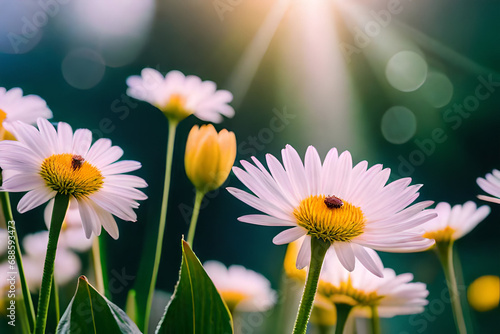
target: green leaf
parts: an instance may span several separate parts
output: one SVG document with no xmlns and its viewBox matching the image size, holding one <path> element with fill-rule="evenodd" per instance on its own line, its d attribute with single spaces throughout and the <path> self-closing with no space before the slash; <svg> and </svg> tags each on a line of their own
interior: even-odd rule
<svg viewBox="0 0 500 334">
<path fill-rule="evenodd" d="M 228 334 L 233 333 L 233 328 L 231 315 L 214 285 L 205 271 L 200 262 L 187 243 L 183 239 L 182 244 L 182 261 L 179 280 L 174 293 L 167 307 L 164 315 L 157 328 L 156 334 L 174 333 L 191 334 Z"/>
<path fill-rule="evenodd" d="M 141 333 L 137 327 L 121 309 L 97 292 L 93 286 L 91 286 L 85 276 L 80 276 L 76 292 L 68 307 L 62 317 L 57 328 L 57 333 L 86 334 L 94 333 L 119 334 L 125 333 L 134 334 Z"/>
</svg>

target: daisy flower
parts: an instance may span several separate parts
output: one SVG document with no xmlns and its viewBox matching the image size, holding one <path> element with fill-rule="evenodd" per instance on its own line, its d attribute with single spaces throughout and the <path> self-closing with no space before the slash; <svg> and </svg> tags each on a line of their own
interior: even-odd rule
<svg viewBox="0 0 500 334">
<path fill-rule="evenodd" d="M 363 161 L 353 167 L 350 153 L 346 151 L 339 156 L 335 147 L 329 151 L 323 163 L 314 147 L 310 146 L 307 150 L 304 165 L 299 154 L 289 144 L 282 151 L 283 165 L 273 156 L 267 153 L 266 158 L 269 171 L 257 159 L 252 158 L 255 166 L 246 161 L 240 161 L 244 169 L 233 167 L 234 173 L 243 184 L 256 195 L 234 188 L 228 188 L 229 192 L 245 203 L 264 213 L 247 215 L 239 218 L 240 221 L 259 225 L 292 227 L 277 235 L 272 241 L 278 245 L 286 244 L 305 236 L 295 263 L 299 269 L 309 265 L 311 254 L 311 239 L 321 240 L 333 249 L 343 266 L 350 271 L 355 269 L 355 258 L 375 275 L 382 276 L 382 267 L 367 250 L 371 248 L 382 251 L 395 252 L 412 252 L 425 250 L 432 245 L 433 241 L 423 238 L 416 227 L 434 217 L 434 213 L 417 215 L 433 202 L 427 201 L 411 205 L 419 195 L 418 191 L 421 185 L 410 185 L 411 178 L 401 179 L 386 185 L 391 170 L 378 165 L 368 168 L 368 163 Z"/>
<path fill-rule="evenodd" d="M 63 222 L 58 242 L 58 246 L 64 248 L 71 249 L 78 252 L 86 252 L 92 247 L 93 237 L 87 239 L 83 230 L 82 229 L 82 221 L 79 210 L 78 205 L 76 201 L 71 201 L 70 203 Z M 51 221 L 54 204 L 54 200 L 50 200 L 44 211 L 44 218 L 47 228 L 50 228 Z"/>
<path fill-rule="evenodd" d="M 235 310 L 245 312 L 262 312 L 271 308 L 276 303 L 276 293 L 271 288 L 270 282 L 262 275 L 238 265 L 233 265 L 227 268 L 221 263 L 217 261 L 208 261 L 203 264 L 205 270 L 209 276 L 228 307 L 231 311 Z"/>
<path fill-rule="evenodd" d="M 479 199 L 495 203 L 500 204 L 500 170 L 495 169 L 490 173 L 486 174 L 485 178 L 477 178 L 477 183 L 482 190 L 483 190 L 494 197 L 489 196 L 479 195 L 478 196 Z"/>
<path fill-rule="evenodd" d="M 372 307 L 376 307 L 380 317 L 389 318 L 398 315 L 404 315 L 420 313 L 424 311 L 424 306 L 428 304 L 426 298 L 429 293 L 424 283 L 411 283 L 414 276 L 410 273 L 396 275 L 393 269 L 383 268 L 384 278 L 375 276 L 362 266 L 358 266 L 351 272 L 346 271 L 335 256 L 331 256 L 326 260 L 325 267 L 320 277 L 320 283 L 317 292 L 334 303 L 348 304 L 354 307 L 354 315 L 360 317 L 372 317 Z M 374 260 L 382 264 L 377 254 L 372 250 L 368 250 Z"/>
<path fill-rule="evenodd" d="M 112 214 L 126 221 L 136 221 L 137 217 L 133 209 L 138 208 L 137 200 L 144 200 L 148 196 L 136 189 L 148 186 L 144 180 L 136 176 L 122 174 L 140 169 L 141 163 L 134 161 L 117 161 L 123 154 L 123 149 L 112 145 L 110 139 L 100 139 L 92 145 L 92 132 L 86 129 L 78 129 L 73 133 L 72 129 L 67 123 L 59 122 L 56 130 L 47 120 L 39 118 L 37 122 L 39 129 L 19 121 L 6 124 L 7 130 L 15 135 L 18 141 L 0 141 L 0 167 L 7 172 L 3 181 L 3 190 L 13 192 L 27 192 L 18 203 L 17 209 L 21 213 L 31 210 L 54 198 L 58 194 L 70 196 L 70 202 L 76 200 L 86 237 L 90 238 L 92 234 L 100 235 L 101 225 L 114 239 L 118 238 L 119 232 L 118 227 Z"/>
<path fill-rule="evenodd" d="M 52 118 L 52 112 L 47 106 L 45 101 L 37 95 L 31 95 L 23 96 L 22 88 L 13 88 L 7 91 L 4 87 L 0 87 L 0 140 L 9 139 L 15 139 L 5 128 L 4 125 L 16 121 L 21 121 L 30 124 L 34 124 L 39 117 L 46 118 Z"/>
<path fill-rule="evenodd" d="M 229 117 L 234 117 L 234 109 L 227 104 L 232 101 L 233 97 L 229 91 L 223 90 L 216 90 L 216 84 L 211 81 L 202 81 L 199 77 L 192 75 L 186 76 L 178 71 L 171 71 L 164 76 L 155 69 L 146 68 L 141 71 L 141 76 L 132 76 L 127 79 L 127 83 L 128 87 L 127 94 L 132 97 L 150 103 L 162 111 L 170 119 L 180 121 L 188 116 L 192 114 L 202 120 L 215 123 L 219 123 L 223 120 L 222 115 Z"/>
<path fill-rule="evenodd" d="M 421 226 L 426 232 L 422 235 L 426 238 L 432 239 L 437 242 L 444 241 L 453 241 L 462 237 L 468 233 L 489 215 L 490 211 L 489 207 L 485 205 L 478 208 L 474 202 L 469 201 L 462 205 L 456 205 L 452 207 L 448 203 L 444 202 L 438 203 L 434 210 L 438 215 L 438 216 L 428 221 Z"/>
</svg>

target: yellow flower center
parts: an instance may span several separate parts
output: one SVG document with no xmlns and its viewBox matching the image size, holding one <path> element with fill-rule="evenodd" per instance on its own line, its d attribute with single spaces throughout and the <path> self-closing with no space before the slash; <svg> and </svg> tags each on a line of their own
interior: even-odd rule
<svg viewBox="0 0 500 334">
<path fill-rule="evenodd" d="M 186 98 L 179 94 L 172 94 L 167 102 L 165 106 L 162 110 L 167 117 L 180 121 L 192 114 L 193 112 L 186 109 Z"/>
<path fill-rule="evenodd" d="M 55 154 L 45 159 L 42 164 L 40 174 L 48 187 L 61 194 L 70 195 L 76 198 L 81 198 L 96 192 L 102 187 L 104 178 L 99 170 L 94 166 L 84 160 L 80 155 L 64 154 Z"/>
<path fill-rule="evenodd" d="M 372 292 L 368 293 L 362 290 L 357 289 L 352 286 L 350 277 L 347 282 L 342 282 L 339 286 L 335 286 L 331 284 L 324 281 L 320 281 L 318 288 L 318 293 L 326 297 L 335 303 L 343 303 L 348 304 L 352 306 L 371 306 L 378 305 L 380 301 L 384 296 L 379 296 L 376 292 Z"/>
<path fill-rule="evenodd" d="M 423 236 L 424 238 L 433 239 L 437 242 L 445 241 L 449 241 L 453 240 L 453 234 L 455 233 L 455 229 L 452 228 L 448 226 L 444 229 L 436 231 L 426 232 Z"/>
<path fill-rule="evenodd" d="M 322 195 L 318 196 L 311 196 L 301 201 L 298 207 L 295 208 L 293 213 L 297 220 L 299 225 L 308 230 L 308 234 L 317 238 L 320 238 L 327 242 L 344 241 L 349 241 L 355 237 L 363 233 L 365 225 L 365 219 L 361 209 L 334 196 L 327 196 Z"/>
<path fill-rule="evenodd" d="M 234 310 L 237 305 L 248 297 L 248 296 L 243 293 L 238 291 L 227 290 L 225 291 L 219 291 L 220 294 L 222 298 L 228 307 L 230 311 Z"/>
<path fill-rule="evenodd" d="M 0 127 L 5 119 L 6 119 L 7 115 L 1 108 L 0 111 Z"/>
<path fill-rule="evenodd" d="M 0 140 L 15 140 L 16 138 L 9 132 L 3 127 L 3 123 L 7 117 L 7 115 L 1 108 L 0 110 Z"/>
</svg>

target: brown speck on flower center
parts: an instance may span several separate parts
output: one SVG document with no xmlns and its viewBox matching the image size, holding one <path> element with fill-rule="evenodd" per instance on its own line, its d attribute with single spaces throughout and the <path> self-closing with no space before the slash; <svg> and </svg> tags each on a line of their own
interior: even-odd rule
<svg viewBox="0 0 500 334">
<path fill-rule="evenodd" d="M 85 160 L 82 156 L 78 155 L 73 155 L 72 158 L 71 166 L 73 170 L 76 170 L 81 168 Z"/>
<path fill-rule="evenodd" d="M 324 199 L 324 202 L 325 204 L 329 209 L 340 208 L 344 205 L 343 201 L 339 198 L 335 196 L 329 196 Z"/>
</svg>

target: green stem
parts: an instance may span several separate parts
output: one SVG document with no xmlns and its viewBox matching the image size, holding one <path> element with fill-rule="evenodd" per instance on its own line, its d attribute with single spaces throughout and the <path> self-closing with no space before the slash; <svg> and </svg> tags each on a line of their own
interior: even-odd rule
<svg viewBox="0 0 500 334">
<path fill-rule="evenodd" d="M 144 321 L 144 333 L 148 333 L 148 324 L 151 311 L 153 296 L 156 284 L 162 250 L 163 240 L 166 222 L 167 211 L 169 194 L 172 164 L 176 129 L 178 124 L 177 120 L 169 119 L 169 130 L 166 157 L 166 163 L 164 183 L 164 188 L 161 209 L 158 233 L 157 237 L 155 257 L 151 280 L 146 307 Z"/>
<path fill-rule="evenodd" d="M 92 248 L 93 264 L 97 290 L 100 293 L 104 295 L 105 293 L 103 274 L 101 261 L 100 248 L 99 241 L 98 237 L 95 237 L 92 243 Z"/>
<path fill-rule="evenodd" d="M 60 194 L 56 194 L 55 200 L 50 227 L 49 232 L 49 236 L 43 274 L 42 282 L 39 297 L 36 322 L 34 332 L 37 334 L 44 334 L 45 330 L 49 303 L 51 292 L 52 281 L 54 270 L 54 265 L 57 248 L 57 245 L 60 232 L 67 210 L 69 202 L 69 196 Z"/>
<path fill-rule="evenodd" d="M 55 317 L 56 321 L 55 320 L 56 328 L 58 324 L 60 319 L 60 309 L 59 294 L 58 287 L 55 281 L 55 280 L 54 276 L 52 279 L 51 298 L 54 304 Z"/>
<path fill-rule="evenodd" d="M 347 322 L 350 313 L 353 307 L 351 305 L 345 304 L 335 304 L 337 313 L 337 322 L 335 332 L 335 334 L 343 334 L 345 326 Z"/>
<path fill-rule="evenodd" d="M 21 315 L 26 317 L 26 321 L 29 325 L 30 331 L 34 330 L 35 322 L 35 313 L 30 291 L 25 276 L 20 246 L 16 228 L 11 208 L 9 194 L 6 192 L 0 192 L 0 200 L 3 212 L 4 213 L 6 222 L 8 225 L 9 241 L 11 234 L 14 238 L 14 243 L 15 259 L 19 273 L 24 304 L 26 312 L 22 312 Z"/>
<path fill-rule="evenodd" d="M 446 281 L 448 286 L 457 332 L 461 334 L 466 334 L 467 332 L 466 326 L 463 315 L 460 298 L 458 290 L 454 267 L 453 258 L 453 241 L 441 241 L 436 243 L 436 249 L 442 266 L 445 274 Z"/>
<path fill-rule="evenodd" d="M 106 250 L 107 236 L 105 235 L 101 235 L 101 236 L 96 239 L 98 239 L 99 247 L 99 251 L 101 267 L 101 271 L 103 284 L 104 293 L 105 297 L 111 300 L 112 297 L 109 290 L 108 286 L 109 278 L 108 280 L 107 261 L 107 254 Z"/>
<path fill-rule="evenodd" d="M 372 305 L 371 308 L 371 320 L 372 334 L 379 334 L 381 333 L 380 328 L 380 320 L 377 307 L 376 305 Z"/>
<path fill-rule="evenodd" d="M 307 329 L 307 325 L 310 317 L 314 299 L 324 258 L 329 247 L 330 243 L 325 242 L 312 236 L 311 241 L 311 259 L 306 284 L 304 289 L 297 316 L 293 332 L 293 334 L 305 334 Z"/>
<path fill-rule="evenodd" d="M 205 193 L 198 190 L 196 192 L 194 207 L 192 215 L 189 229 L 188 233 L 187 242 L 192 249 L 193 245 L 193 244 L 196 227 L 200 209 L 201 203 L 205 194 Z"/>
</svg>

